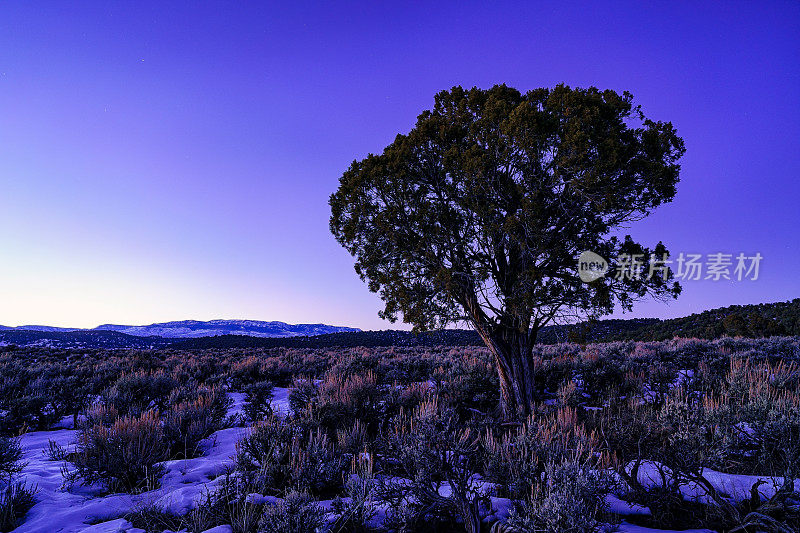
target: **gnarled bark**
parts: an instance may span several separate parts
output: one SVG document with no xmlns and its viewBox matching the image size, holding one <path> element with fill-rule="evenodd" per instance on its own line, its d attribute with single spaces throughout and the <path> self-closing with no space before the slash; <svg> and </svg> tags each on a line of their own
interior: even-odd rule
<svg viewBox="0 0 800 533">
<path fill-rule="evenodd" d="M 501 406 L 504 418 L 509 420 L 526 418 L 532 411 L 535 397 L 535 383 L 533 371 L 532 345 L 536 337 L 536 331 L 525 332 L 516 328 L 499 326 L 494 328 L 476 325 L 476 329 L 492 354 L 497 368 L 500 384 L 500 392 Z"/>
</svg>

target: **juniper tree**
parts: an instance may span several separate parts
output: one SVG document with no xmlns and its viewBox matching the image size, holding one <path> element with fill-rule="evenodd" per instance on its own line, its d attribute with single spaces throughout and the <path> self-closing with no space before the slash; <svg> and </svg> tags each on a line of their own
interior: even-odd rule
<svg viewBox="0 0 800 533">
<path fill-rule="evenodd" d="M 617 238 L 619 228 L 643 217 L 675 196 L 684 145 L 671 123 L 648 120 L 630 94 L 560 86 L 533 90 L 524 94 L 502 84 L 487 90 L 456 87 L 436 95 L 433 109 L 422 112 L 410 133 L 398 137 L 380 153 L 353 162 L 340 179 L 339 189 L 330 197 L 330 227 L 337 240 L 354 256 L 356 273 L 386 302 L 380 316 L 393 322 L 400 317 L 419 331 L 468 322 L 491 350 L 500 377 L 502 409 L 507 417 L 530 413 L 534 393 L 531 349 L 539 330 L 546 325 L 576 317 L 599 316 L 612 312 L 616 305 L 629 310 L 635 301 L 648 296 L 664 299 L 677 296 L 681 288 L 662 267 L 648 277 L 651 253 L 659 257 L 667 252 L 662 242 L 649 249 L 629 237 Z M 609 275 L 587 284 L 576 275 L 577 256 L 588 249 L 607 259 L 613 269 L 621 253 L 641 257 L 643 276 Z"/>
</svg>

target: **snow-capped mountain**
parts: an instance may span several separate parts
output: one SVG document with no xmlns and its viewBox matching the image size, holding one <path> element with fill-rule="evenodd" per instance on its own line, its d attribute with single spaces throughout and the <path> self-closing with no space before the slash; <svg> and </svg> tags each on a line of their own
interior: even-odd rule
<svg viewBox="0 0 800 533">
<path fill-rule="evenodd" d="M 21 330 L 43 332 L 107 331 L 113 331 L 140 337 L 189 338 L 225 335 L 239 335 L 259 337 L 280 337 L 311 336 L 332 333 L 361 331 L 356 328 L 318 324 L 299 324 L 293 325 L 278 321 L 230 320 L 218 320 L 204 321 L 186 320 L 138 326 L 110 324 L 104 324 L 90 330 L 84 330 L 73 328 L 62 328 L 46 326 L 26 326 L 12 327 L 0 326 L 0 330 Z"/>
<path fill-rule="evenodd" d="M 94 330 L 115 331 L 136 336 L 158 336 L 168 338 L 188 338 L 227 335 L 242 335 L 258 337 L 279 337 L 310 336 L 331 333 L 359 331 L 359 329 L 339 326 L 333 326 L 322 324 L 298 324 L 294 325 L 277 321 L 231 320 L 219 320 L 201 321 L 190 320 L 159 323 L 143 326 L 136 326 L 107 324 L 99 326 Z"/>
</svg>

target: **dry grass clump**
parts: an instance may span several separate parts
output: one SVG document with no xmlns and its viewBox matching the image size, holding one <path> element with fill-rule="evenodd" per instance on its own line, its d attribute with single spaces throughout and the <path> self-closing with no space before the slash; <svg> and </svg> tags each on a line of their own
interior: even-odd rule
<svg viewBox="0 0 800 533">
<path fill-rule="evenodd" d="M 164 430 L 158 412 L 148 411 L 137 417 L 123 417 L 116 420 L 109 426 L 97 424 L 85 428 L 79 435 L 75 452 L 69 455 L 69 460 L 74 467 L 73 471 L 65 471 L 67 480 L 75 481 L 79 478 L 86 483 L 91 484 L 98 482 L 103 483 L 109 491 L 138 492 L 155 488 L 164 469 L 159 463 L 168 458 L 168 448 L 164 438 Z"/>
<path fill-rule="evenodd" d="M 295 490 L 319 496 L 334 494 L 343 482 L 343 474 L 346 464 L 345 460 L 325 434 L 320 431 L 305 431 L 274 415 L 257 423 L 252 429 L 237 445 L 236 470 L 259 494 L 282 495 L 291 490 Z"/>
<path fill-rule="evenodd" d="M 168 453 L 171 458 L 188 458 L 195 457 L 199 452 L 199 446 L 201 441 L 215 432 L 224 427 L 226 414 L 230 401 L 223 390 L 211 387 L 198 392 L 193 398 L 178 400 L 165 411 L 163 417 L 163 435 L 168 447 Z"/>
</svg>

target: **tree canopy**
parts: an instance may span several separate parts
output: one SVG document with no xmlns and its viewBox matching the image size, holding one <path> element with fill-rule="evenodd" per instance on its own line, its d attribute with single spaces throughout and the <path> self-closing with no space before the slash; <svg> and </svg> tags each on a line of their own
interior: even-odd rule
<svg viewBox="0 0 800 533">
<path fill-rule="evenodd" d="M 684 145 L 671 123 L 648 120 L 630 94 L 559 86 L 523 92 L 500 84 L 487 90 L 456 87 L 436 95 L 433 109 L 422 112 L 410 133 L 398 136 L 382 153 L 353 162 L 341 178 L 339 189 L 330 197 L 332 233 L 354 257 L 356 272 L 386 302 L 380 316 L 393 321 L 400 317 L 421 331 L 461 322 L 470 322 L 493 351 L 526 353 L 541 326 L 570 317 L 595 316 L 611 313 L 616 305 L 628 310 L 639 297 L 675 297 L 681 289 L 666 270 L 656 269 L 653 276 L 606 276 L 587 284 L 576 275 L 577 256 L 587 249 L 607 259 L 613 268 L 620 254 L 641 255 L 643 272 L 648 273 L 651 254 L 662 255 L 668 252 L 661 242 L 651 249 L 627 237 L 618 239 L 615 232 L 675 197 Z"/>
</svg>

